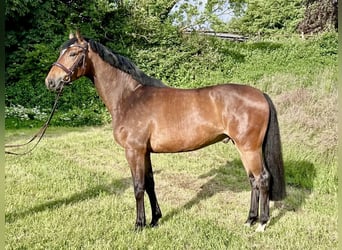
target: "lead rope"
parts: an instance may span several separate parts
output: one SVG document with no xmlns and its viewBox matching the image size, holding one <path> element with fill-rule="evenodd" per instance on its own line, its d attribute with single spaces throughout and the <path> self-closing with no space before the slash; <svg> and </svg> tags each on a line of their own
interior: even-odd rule
<svg viewBox="0 0 342 250">
<path fill-rule="evenodd" d="M 58 91 L 52 110 L 48 119 L 38 132 L 27 142 L 22 144 L 10 145 L 5 145 L 5 148 L 20 148 L 29 144 L 36 140 L 38 138 L 37 142 L 33 145 L 33 147 L 26 151 L 21 153 L 14 152 L 5 150 L 5 153 L 8 154 L 20 156 L 25 155 L 33 151 L 36 147 L 43 137 L 47 129 L 55 111 L 57 107 L 57 104 L 62 92 L 63 88 L 63 85 L 62 88 Z"/>
</svg>

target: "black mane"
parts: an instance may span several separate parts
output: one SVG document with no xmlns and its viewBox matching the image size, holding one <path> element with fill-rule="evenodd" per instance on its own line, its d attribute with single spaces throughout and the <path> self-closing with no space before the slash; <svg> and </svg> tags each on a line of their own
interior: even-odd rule
<svg viewBox="0 0 342 250">
<path fill-rule="evenodd" d="M 98 53 L 101 58 L 112 66 L 119 69 L 128 74 L 134 79 L 143 85 L 158 87 L 167 87 L 163 82 L 147 75 L 142 71 L 132 62 L 127 58 L 118 54 L 99 43 L 95 41 L 85 38 L 85 39 L 89 44 L 91 48 L 94 52 Z M 65 43 L 62 47 L 62 49 L 66 49 L 78 40 L 74 38 Z"/>
</svg>

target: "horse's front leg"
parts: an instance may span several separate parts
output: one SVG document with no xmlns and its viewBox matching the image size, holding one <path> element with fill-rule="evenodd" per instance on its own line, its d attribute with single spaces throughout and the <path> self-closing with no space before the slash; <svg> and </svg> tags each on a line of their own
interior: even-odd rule
<svg viewBox="0 0 342 250">
<path fill-rule="evenodd" d="M 145 210 L 144 203 L 145 181 L 145 152 L 142 150 L 130 149 L 126 149 L 126 158 L 130 166 L 133 181 L 134 191 L 136 202 L 136 218 L 135 229 L 139 230 L 146 226 Z"/>
<path fill-rule="evenodd" d="M 145 160 L 146 164 L 146 174 L 145 179 L 146 191 L 149 197 L 152 213 L 152 219 L 150 225 L 153 227 L 158 225 L 158 221 L 162 216 L 162 214 L 159 206 L 158 203 L 155 191 L 155 187 L 153 173 L 151 161 L 149 151 L 148 153 L 147 151 Z"/>
</svg>

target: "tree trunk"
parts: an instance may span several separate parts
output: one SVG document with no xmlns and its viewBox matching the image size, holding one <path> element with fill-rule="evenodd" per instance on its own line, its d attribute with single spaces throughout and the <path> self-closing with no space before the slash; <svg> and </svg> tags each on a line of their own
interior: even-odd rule
<svg viewBox="0 0 342 250">
<path fill-rule="evenodd" d="M 303 34 L 311 33 L 311 34 L 333 29 L 337 30 L 338 26 L 338 0 L 306 0 L 306 10 L 304 15 L 304 19 L 299 23 L 297 27 L 297 31 Z"/>
</svg>

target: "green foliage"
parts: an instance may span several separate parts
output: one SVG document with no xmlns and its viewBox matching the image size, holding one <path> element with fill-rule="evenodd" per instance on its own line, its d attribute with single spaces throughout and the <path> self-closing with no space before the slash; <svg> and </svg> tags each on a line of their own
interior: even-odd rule
<svg viewBox="0 0 342 250">
<path fill-rule="evenodd" d="M 77 27 L 81 29 L 82 33 L 114 49 L 124 55 L 128 55 L 139 47 L 154 44 L 171 44 L 171 37 L 176 35 L 175 28 L 168 29 L 173 26 L 166 21 L 162 26 L 155 16 L 157 10 L 161 12 L 162 0 L 158 8 L 150 3 L 148 5 L 152 11 L 139 11 L 140 2 L 129 1 L 124 4 L 120 1 L 115 2 L 100 0 L 89 3 L 69 0 L 67 4 L 60 1 L 46 1 L 37 5 L 37 1 L 19 2 L 9 0 L 6 9 L 6 22 L 8 29 L 6 33 L 6 106 L 17 105 L 22 105 L 29 108 L 39 105 L 44 108 L 48 108 L 53 100 L 52 96 L 48 94 L 44 85 L 44 79 L 51 65 L 58 58 L 58 49 L 67 39 L 69 31 Z M 81 98 L 86 99 L 93 95 L 94 90 L 90 90 L 91 85 L 84 85 L 85 79 L 78 82 L 83 88 L 73 88 Z M 63 110 L 68 110 L 78 106 L 80 99 L 70 98 Z M 164 35 L 164 40 L 157 40 Z M 158 32 L 152 32 L 155 28 Z M 164 28 L 156 29 L 159 26 Z"/>
<path fill-rule="evenodd" d="M 6 4 L 5 15 L 8 16 L 13 17 L 11 18 L 18 16 L 23 16 L 30 12 L 30 11 L 32 8 L 36 8 L 42 1 L 28 0 L 30 1 L 11 0 L 5 0 Z"/>
<path fill-rule="evenodd" d="M 282 33 L 294 33 L 299 22 L 303 18 L 304 12 L 304 6 L 302 0 L 287 1 L 271 0 L 247 0 L 246 2 L 247 6 L 243 16 L 238 18 L 234 18 L 231 23 L 228 24 L 228 28 L 237 32 L 247 34 L 254 35 Z"/>
<path fill-rule="evenodd" d="M 272 38 L 254 41 L 252 40 L 245 43 L 234 43 L 212 38 L 200 36 L 195 34 L 184 38 L 179 46 L 175 47 L 164 47 L 145 50 L 139 50 L 136 56 L 136 63 L 149 74 L 161 79 L 166 83 L 172 86 L 187 88 L 204 86 L 227 82 L 236 82 L 254 85 L 266 91 L 274 91 L 278 92 L 283 90 L 309 86 L 313 87 L 315 77 L 317 77 L 317 73 L 325 69 L 336 68 L 337 58 L 337 33 L 331 33 L 327 34 L 308 40 L 303 40 L 296 37 L 280 38 Z M 300 77 L 302 82 L 286 82 L 279 86 L 278 90 L 275 89 L 275 83 L 271 84 L 263 82 L 266 76 L 271 77 L 278 74 L 290 74 Z M 335 87 L 333 85 L 327 88 L 330 89 Z"/>
<path fill-rule="evenodd" d="M 45 1 L 24 1 L 8 0 L 6 8 L 6 84 L 6 107 L 21 105 L 29 110 L 39 105 L 44 112 L 50 109 L 54 100 L 54 95 L 46 90 L 44 79 L 52 63 L 57 59 L 60 47 L 67 39 L 68 33 L 78 27 L 84 35 L 100 42 L 135 62 L 142 70 L 172 86 L 186 88 L 198 87 L 227 82 L 236 82 L 254 85 L 266 91 L 280 92 L 287 88 L 311 86 L 317 72 L 336 65 L 337 49 L 337 33 L 327 33 L 304 41 L 294 37 L 253 39 L 245 43 L 234 43 L 200 35 L 195 32 L 189 35 L 182 34 L 179 30 L 191 24 L 191 19 L 198 13 L 197 8 L 188 1 L 181 5 L 178 12 L 169 12 L 179 1 L 153 0 L 135 1 L 118 1 L 98 0 L 89 2 L 71 1 L 64 2 L 55 0 Z M 240 14 L 241 18 L 231 24 L 243 31 L 246 27 L 251 32 L 277 32 L 290 31 L 300 15 L 299 1 L 250 1 L 247 9 L 243 0 L 230 1 L 228 7 L 226 1 L 208 1 L 203 7 L 204 11 L 198 23 L 209 22 L 219 29 L 227 26 L 217 19 L 213 12 L 222 11 L 226 7 L 232 8 L 235 13 Z M 59 109 L 65 116 L 74 117 L 80 109 L 89 111 L 98 110 L 104 111 L 104 107 L 89 80 L 82 78 L 64 91 Z M 270 78 L 280 74 L 302 75 L 300 82 L 287 83 L 277 87 L 272 82 L 265 80 L 265 76 Z M 69 119 L 63 118 L 55 124 L 70 125 Z M 83 121 L 74 122 L 74 124 L 85 124 L 90 115 L 85 115 Z M 172 25 L 183 18 L 185 22 L 179 26 Z M 189 23 L 184 19 L 184 13 L 188 13 Z M 13 117 L 19 127 L 21 121 Z M 325 89 L 333 88 L 328 84 Z M 277 23 L 283 24 L 277 28 Z M 95 118 L 97 124 L 99 118 Z"/>
<path fill-rule="evenodd" d="M 110 116 L 108 113 L 106 109 L 102 108 L 98 109 L 94 109 L 94 107 L 95 106 L 86 108 L 85 105 L 81 105 L 85 107 L 81 108 L 79 107 L 75 107 L 69 111 L 68 111 L 64 113 L 60 112 L 56 114 L 52 123 L 52 125 L 57 126 L 68 126 L 72 127 L 89 125 L 91 126 L 98 125 L 102 125 L 111 121 Z"/>
<path fill-rule="evenodd" d="M 73 127 L 91 125 L 102 125 L 110 122 L 111 120 L 110 115 L 104 107 L 96 108 L 95 109 L 96 105 L 90 105 L 87 107 L 86 105 L 82 105 L 82 107 L 73 107 L 72 109 L 65 111 L 61 110 L 57 110 L 51 122 L 51 126 L 58 126 Z M 37 128 L 42 126 L 47 120 L 51 110 L 42 110 L 40 107 L 28 108 L 19 105 L 17 106 L 6 107 L 5 112 L 6 117 L 5 124 L 5 129 L 32 128 Z"/>
<path fill-rule="evenodd" d="M 43 125 L 42 121 L 45 121 L 47 118 L 47 114 L 43 111 L 42 111 L 40 107 L 28 108 L 26 108 L 20 105 L 15 106 L 5 107 L 5 128 L 33 127 Z"/>
<path fill-rule="evenodd" d="M 186 0 L 182 1 L 177 1 L 177 7 L 172 13 L 172 17 L 174 24 L 178 26 L 182 30 L 205 30 L 212 29 L 216 31 L 225 31 L 226 25 L 226 20 L 233 15 L 237 16 L 241 16 L 244 11 L 246 5 L 245 0 L 233 0 L 229 1 L 221 0 L 210 0 L 206 1 L 198 0 Z"/>
<path fill-rule="evenodd" d="M 279 93 L 300 87 L 314 87 L 328 92 L 336 87 L 336 72 L 328 78 L 325 85 L 315 80 L 321 72 L 330 69 L 336 68 L 338 41 L 336 33 L 329 33 L 307 40 L 302 40 L 298 38 L 252 40 L 245 43 L 234 43 L 212 38 L 204 37 L 195 33 L 180 39 L 179 46 L 155 45 L 145 49 L 131 47 L 131 51 L 126 51 L 132 59 L 143 71 L 163 81 L 170 86 L 186 88 L 198 87 L 227 82 L 235 82 L 249 84 L 271 93 Z M 15 85 L 6 87 L 6 99 L 8 106 L 19 104 L 31 109 L 38 105 L 44 109 L 50 109 L 54 100 L 54 95 L 46 90 L 43 80 L 49 67 L 46 72 L 36 70 L 42 80 L 37 82 L 34 75 L 23 76 Z M 60 111 L 67 115 L 77 114 L 80 108 L 90 111 L 97 110 L 106 111 L 93 86 L 87 78 L 82 78 L 66 88 L 60 102 Z M 47 65 L 43 56 L 44 52 L 38 52 L 34 49 L 35 56 L 29 56 L 27 60 L 36 60 L 35 64 Z M 286 74 L 298 77 L 298 81 L 281 82 L 281 78 L 274 80 L 277 76 Z M 45 46 L 36 46 L 41 50 L 55 55 Z M 72 124 L 86 124 L 87 118 L 83 118 L 83 122 L 75 122 Z M 64 120 L 66 125 L 72 125 L 68 120 L 63 118 L 59 124 Z M 108 43 L 110 47 L 115 48 L 116 44 Z M 41 60 L 36 58 L 41 56 Z"/>
</svg>

